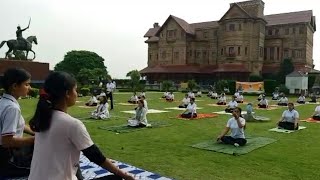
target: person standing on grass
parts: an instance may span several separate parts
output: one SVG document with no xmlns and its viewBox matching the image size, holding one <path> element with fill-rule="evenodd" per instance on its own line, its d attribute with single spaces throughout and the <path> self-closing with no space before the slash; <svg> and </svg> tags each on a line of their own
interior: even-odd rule
<svg viewBox="0 0 320 180">
<path fill-rule="evenodd" d="M 290 130 L 298 130 L 299 126 L 299 114 L 294 108 L 294 104 L 290 102 L 289 104 L 288 102 L 288 110 L 285 110 L 283 113 L 281 118 L 277 124 L 279 129 L 280 128 Z"/>
<path fill-rule="evenodd" d="M 110 110 L 113 110 L 113 92 L 115 89 L 116 88 L 114 83 L 111 82 L 111 80 L 108 80 L 108 83 L 106 85 L 106 94 L 108 99 L 109 97 L 110 101 Z"/>
<path fill-rule="evenodd" d="M 79 166 L 80 151 L 91 161 L 99 165 L 114 174 L 107 179 L 118 179 L 135 180 L 132 176 L 121 170 L 113 164 L 110 160 L 105 157 L 99 149 L 93 142 L 83 123 L 79 120 L 70 116 L 67 112 L 69 107 L 73 106 L 75 104 L 77 97 L 77 88 L 76 81 L 70 74 L 63 72 L 52 72 L 45 81 L 44 89 L 47 94 L 47 96 L 40 97 L 35 113 L 30 122 L 30 126 L 35 133 L 35 139 L 34 152 L 31 165 L 31 171 L 29 176 L 29 180 L 42 180 L 46 179 L 63 180 L 67 179 L 74 180 L 76 179 L 76 172 Z"/>
<path fill-rule="evenodd" d="M 17 100 L 21 97 L 23 97 L 27 95 L 31 88 L 30 83 L 31 79 L 31 75 L 26 71 L 22 69 L 14 68 L 13 69 L 9 69 L 5 72 L 2 81 L 3 87 L 5 92 L 0 100 L 0 130 L 1 134 L 0 139 L 0 176 L 11 177 L 18 177 L 27 176 L 30 171 L 30 166 L 32 155 L 34 140 L 34 136 L 28 137 L 23 137 L 23 133 L 26 133 L 30 135 L 35 135 L 28 125 L 25 125 L 25 121 L 21 114 L 20 106 Z M 26 155 L 18 156 L 19 152 Z"/>
<path fill-rule="evenodd" d="M 227 144 L 233 145 L 237 147 L 240 146 L 244 146 L 247 142 L 247 140 L 245 138 L 244 131 L 246 122 L 244 118 L 241 117 L 241 109 L 240 107 L 236 107 L 233 111 L 232 115 L 234 116 L 230 119 L 229 119 L 225 128 L 221 134 L 217 137 L 217 141 L 220 142 Z M 231 135 L 230 136 L 226 136 L 226 134 L 230 131 L 231 131 Z"/>
</svg>

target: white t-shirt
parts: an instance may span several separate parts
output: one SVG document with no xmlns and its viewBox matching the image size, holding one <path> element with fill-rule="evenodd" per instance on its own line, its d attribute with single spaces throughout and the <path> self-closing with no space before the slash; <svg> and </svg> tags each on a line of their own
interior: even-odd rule
<svg viewBox="0 0 320 180">
<path fill-rule="evenodd" d="M 163 96 L 166 97 L 170 94 L 168 92 L 164 92 Z"/>
<path fill-rule="evenodd" d="M 218 97 L 218 94 L 217 93 L 213 93 L 212 96 L 213 97 Z"/>
<path fill-rule="evenodd" d="M 286 122 L 289 122 L 294 123 L 295 121 L 295 119 L 299 118 L 299 113 L 295 110 L 293 109 L 292 111 L 286 110 L 283 112 L 282 116 L 284 120 L 282 121 Z"/>
<path fill-rule="evenodd" d="M 318 106 L 315 108 L 316 116 L 319 116 L 320 114 L 320 106 Z"/>
<path fill-rule="evenodd" d="M 198 90 L 197 95 L 201 95 L 202 93 L 203 92 L 199 91 Z"/>
<path fill-rule="evenodd" d="M 226 96 L 222 96 L 219 98 L 219 102 L 226 102 Z"/>
<path fill-rule="evenodd" d="M 145 96 L 145 94 L 146 93 L 142 92 L 141 91 L 140 96 Z"/>
<path fill-rule="evenodd" d="M 144 100 L 144 106 L 147 111 L 148 109 L 148 105 L 146 100 Z"/>
<path fill-rule="evenodd" d="M 261 99 L 259 103 L 260 105 L 264 105 L 268 106 L 268 100 L 266 99 Z"/>
<path fill-rule="evenodd" d="M 300 96 L 298 99 L 299 102 L 304 102 L 305 101 L 305 97 L 304 96 Z"/>
<path fill-rule="evenodd" d="M 192 113 L 196 113 L 196 110 L 197 106 L 194 102 L 193 104 L 189 103 L 186 109 L 187 109 L 187 112 Z"/>
<path fill-rule="evenodd" d="M 239 92 L 235 92 L 234 96 L 238 97 L 240 95 Z"/>
<path fill-rule="evenodd" d="M 227 125 L 228 129 L 229 127 L 231 131 L 231 137 L 234 138 L 245 138 L 244 132 L 244 128 L 239 128 L 238 124 L 235 118 L 233 116 L 232 118 L 228 120 Z M 244 118 L 239 117 L 240 122 L 244 127 L 245 123 L 246 123 Z"/>
<path fill-rule="evenodd" d="M 189 92 L 188 94 L 189 98 L 195 98 L 195 96 L 193 92 Z"/>
<path fill-rule="evenodd" d="M 89 101 L 89 102 L 94 103 L 98 103 L 98 101 L 96 97 L 94 96 L 92 96 Z"/>
<path fill-rule="evenodd" d="M 137 95 L 133 95 L 130 99 L 130 101 L 138 101 L 138 99 Z"/>
<path fill-rule="evenodd" d="M 15 136 L 16 137 L 23 137 L 23 135 L 25 124 L 24 118 L 22 117 L 20 107 L 16 99 L 12 96 L 8 94 L 3 94 L 2 98 L 0 100 L 0 134 L 1 132 L 0 141 L 0 145 L 2 145 L 2 136 L 11 135 Z"/>
<path fill-rule="evenodd" d="M 243 99 L 243 95 L 239 95 L 237 98 L 237 101 L 243 101 L 244 97 Z"/>
<path fill-rule="evenodd" d="M 84 125 L 80 120 L 76 119 L 65 113 L 60 111 L 54 111 L 52 117 L 51 124 L 49 130 L 44 132 L 36 133 L 35 138 L 35 144 L 32 162 L 31 165 L 31 171 L 29 176 L 29 180 L 42 180 L 46 179 L 59 180 L 77 180 L 75 175 L 77 170 L 77 166 L 79 163 L 80 151 L 85 149 L 93 145 L 93 143 Z"/>
<path fill-rule="evenodd" d="M 230 101 L 228 104 L 229 108 L 234 108 L 238 106 L 238 103 L 235 101 Z"/>
<path fill-rule="evenodd" d="M 282 97 L 279 99 L 279 103 L 288 103 L 288 101 L 287 97 Z"/>
<path fill-rule="evenodd" d="M 189 97 L 185 98 L 187 97 L 183 98 L 182 102 L 184 105 L 188 105 L 190 102 L 190 98 Z"/>
<path fill-rule="evenodd" d="M 107 92 L 111 92 L 115 89 L 115 85 L 112 83 L 108 83 L 107 82 L 106 87 Z"/>
<path fill-rule="evenodd" d="M 167 97 L 167 99 L 172 99 L 173 101 L 174 97 L 174 94 L 169 94 Z"/>
</svg>

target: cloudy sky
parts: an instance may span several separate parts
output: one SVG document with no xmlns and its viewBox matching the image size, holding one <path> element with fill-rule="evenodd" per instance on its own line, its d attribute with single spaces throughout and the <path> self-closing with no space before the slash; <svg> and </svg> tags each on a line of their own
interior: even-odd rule
<svg viewBox="0 0 320 180">
<path fill-rule="evenodd" d="M 183 19 L 190 23 L 198 22 L 219 20 L 229 8 L 229 3 L 236 1 L 234 0 L 199 0 L 195 1 L 177 0 L 164 0 L 160 1 L 148 0 L 118 0 L 114 1 L 98 0 L 1 0 L 0 3 L 0 41 L 15 38 L 16 25 L 20 24 L 24 28 L 28 23 L 30 16 L 32 19 L 30 29 L 24 32 L 24 36 L 37 35 L 39 45 L 34 47 L 37 54 L 37 61 L 46 62 L 50 62 L 50 67 L 52 70 L 56 63 L 62 60 L 66 52 L 73 50 L 87 50 L 96 52 L 105 59 L 105 63 L 111 75 L 115 78 L 124 78 L 127 72 L 134 69 L 140 70 L 147 66 L 147 45 L 143 36 L 146 32 L 152 26 L 154 22 L 159 22 L 161 26 L 170 14 L 174 15 Z M 320 19 L 320 6 L 316 6 L 314 0 L 264 0 L 265 4 L 265 15 L 272 14 L 296 11 L 309 10 L 313 10 L 313 14 Z M 319 32 L 316 32 L 314 38 L 314 61 L 316 69 L 320 69 L 320 59 L 319 44 L 320 38 Z M 3 57 L 8 48 L 5 46 L 0 49 L 0 57 Z"/>
</svg>

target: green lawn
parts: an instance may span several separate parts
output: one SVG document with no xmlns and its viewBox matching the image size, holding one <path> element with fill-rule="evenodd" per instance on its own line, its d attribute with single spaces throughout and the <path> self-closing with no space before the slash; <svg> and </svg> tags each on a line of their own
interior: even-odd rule
<svg viewBox="0 0 320 180">
<path fill-rule="evenodd" d="M 260 110 L 255 110 L 257 115 L 269 117 L 272 121 L 265 123 L 247 123 L 246 134 L 252 136 L 259 136 L 272 138 L 278 140 L 274 143 L 244 155 L 239 156 L 235 156 L 192 148 L 189 146 L 210 139 L 215 139 L 222 130 L 230 116 L 228 115 L 221 115 L 215 118 L 203 119 L 191 121 L 185 121 L 173 118 L 183 111 L 173 110 L 168 110 L 171 112 L 158 114 L 148 114 L 148 120 L 165 121 L 172 124 L 172 126 L 162 128 L 150 129 L 129 133 L 117 134 L 109 131 L 97 129 L 100 126 L 107 126 L 124 124 L 131 115 L 119 112 L 125 110 L 131 110 L 135 106 L 126 106 L 116 104 L 125 101 L 131 96 L 131 93 L 121 93 L 113 95 L 116 101 L 114 110 L 110 112 L 112 116 L 117 116 L 111 120 L 101 121 L 84 122 L 94 142 L 102 149 L 106 156 L 174 179 L 187 180 L 201 179 L 205 180 L 212 179 L 264 179 L 268 180 L 273 179 L 318 179 L 320 176 L 319 168 L 320 162 L 320 124 L 306 123 L 299 123 L 308 128 L 291 134 L 285 134 L 273 132 L 269 132 L 268 129 L 273 128 L 280 117 L 285 108 L 270 111 Z M 175 93 L 176 102 L 168 103 L 158 98 L 163 94 L 150 92 L 146 95 L 147 97 L 149 109 L 153 109 L 164 110 L 164 108 L 177 106 L 185 94 L 180 93 Z M 89 97 L 78 98 L 80 102 L 70 109 L 69 113 L 75 117 L 87 118 L 91 109 L 80 108 Z M 37 99 L 28 100 L 24 99 L 20 101 L 22 109 L 23 115 L 28 121 L 33 114 Z M 223 110 L 223 107 L 213 107 L 206 105 L 217 101 L 212 100 L 207 97 L 203 97 L 196 100 L 204 100 L 196 102 L 199 107 L 203 107 L 198 113 L 204 112 L 209 113 Z M 304 105 L 296 107 L 300 115 L 300 119 L 308 118 L 313 112 L 316 105 Z M 256 97 L 248 96 L 244 100 L 257 104 Z M 289 98 L 289 100 L 295 101 L 297 98 Z"/>
</svg>

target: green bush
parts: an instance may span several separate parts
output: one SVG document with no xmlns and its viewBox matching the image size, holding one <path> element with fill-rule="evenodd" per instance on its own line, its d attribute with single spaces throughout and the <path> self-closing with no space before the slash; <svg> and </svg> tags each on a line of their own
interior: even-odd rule
<svg viewBox="0 0 320 180">
<path fill-rule="evenodd" d="M 31 88 L 30 92 L 29 90 L 29 95 L 34 98 L 37 98 L 39 94 L 39 89 L 35 88 Z"/>
<path fill-rule="evenodd" d="M 1 88 L 0 91 L 0 96 L 2 96 L 5 91 L 5 90 Z"/>
<path fill-rule="evenodd" d="M 263 81 L 263 78 L 261 76 L 257 75 L 250 75 L 249 78 L 249 82 L 259 82 Z"/>
<path fill-rule="evenodd" d="M 283 84 L 282 83 L 279 87 L 279 92 L 281 92 L 287 95 L 288 93 L 289 95 L 289 89 Z"/>
<path fill-rule="evenodd" d="M 85 96 L 89 95 L 90 91 L 90 89 L 88 88 L 81 88 L 80 91 L 80 95 L 81 93 L 84 97 Z"/>
<path fill-rule="evenodd" d="M 264 80 L 264 88 L 265 92 L 267 95 L 271 95 L 274 91 L 277 86 L 277 82 L 276 80 L 272 80 L 268 79 L 270 80 Z"/>
<path fill-rule="evenodd" d="M 233 94 L 234 94 L 236 90 L 236 81 L 232 80 L 228 80 L 228 87 L 230 92 L 228 93 Z"/>
</svg>

